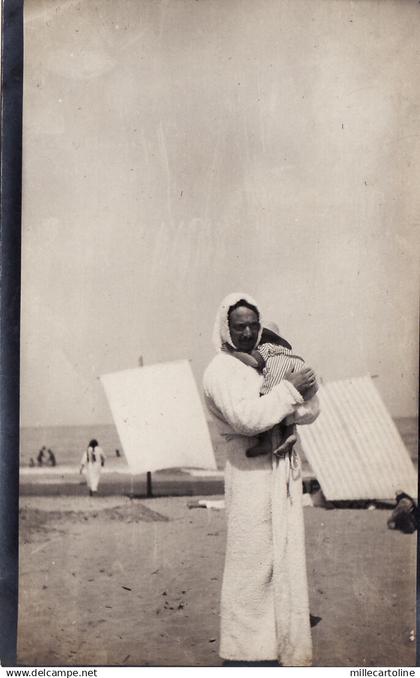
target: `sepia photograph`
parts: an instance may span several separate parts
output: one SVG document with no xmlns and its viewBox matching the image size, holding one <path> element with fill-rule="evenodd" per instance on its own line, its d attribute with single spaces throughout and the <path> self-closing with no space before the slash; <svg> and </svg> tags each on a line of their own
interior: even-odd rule
<svg viewBox="0 0 420 678">
<path fill-rule="evenodd" d="M 24 73 L 23 77 L 20 359 L 19 545 L 17 666 L 211 667 L 416 667 L 417 502 L 418 300 L 420 145 L 420 3 L 416 0 L 25 0 L 23 11 Z"/>
</svg>

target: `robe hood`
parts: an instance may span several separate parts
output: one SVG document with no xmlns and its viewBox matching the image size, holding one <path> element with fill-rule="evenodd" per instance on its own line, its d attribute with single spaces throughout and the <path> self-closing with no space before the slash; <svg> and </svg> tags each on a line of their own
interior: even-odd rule
<svg viewBox="0 0 420 678">
<path fill-rule="evenodd" d="M 228 319 L 228 315 L 229 309 L 242 299 L 256 308 L 257 308 L 259 315 L 259 321 L 261 326 L 254 348 L 259 344 L 262 332 L 262 318 L 260 309 L 257 303 L 253 297 L 247 293 L 235 292 L 226 296 L 222 301 L 217 312 L 212 338 L 213 344 L 217 351 L 221 351 L 224 344 L 228 344 L 231 348 L 236 349 L 231 338 Z"/>
</svg>

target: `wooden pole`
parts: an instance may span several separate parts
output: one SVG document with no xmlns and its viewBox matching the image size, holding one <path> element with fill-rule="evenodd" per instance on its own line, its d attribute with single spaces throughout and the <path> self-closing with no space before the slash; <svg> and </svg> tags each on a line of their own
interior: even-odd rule
<svg viewBox="0 0 420 678">
<path fill-rule="evenodd" d="M 146 496 L 150 498 L 151 497 L 153 497 L 152 484 L 152 475 L 150 471 L 148 471 L 147 474 L 147 487 Z M 143 367 L 143 357 L 144 356 L 140 355 L 138 361 L 138 363 L 139 367 Z"/>
<path fill-rule="evenodd" d="M 152 476 L 151 472 L 147 472 L 147 497 L 153 497 L 152 486 Z"/>
</svg>

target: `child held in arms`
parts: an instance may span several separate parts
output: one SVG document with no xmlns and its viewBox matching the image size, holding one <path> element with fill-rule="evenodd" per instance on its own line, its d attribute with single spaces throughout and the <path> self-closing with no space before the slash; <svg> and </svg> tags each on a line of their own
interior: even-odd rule
<svg viewBox="0 0 420 678">
<path fill-rule="evenodd" d="M 291 345 L 284 339 L 280 335 L 278 326 L 272 322 L 267 322 L 264 326 L 260 342 L 257 348 L 250 353 L 234 352 L 235 357 L 263 373 L 264 380 L 259 395 L 265 395 L 289 373 L 300 371 L 305 365 L 303 358 L 293 353 Z M 273 450 L 272 430 L 260 434 L 258 443 L 246 451 L 247 457 L 254 457 L 269 453 L 278 454 L 285 454 L 291 451 L 297 440 L 295 424 L 288 422 L 287 417 L 285 422 L 278 425 L 280 436 L 276 438 L 276 446 Z M 309 388 L 302 396 L 307 403 L 313 398 L 318 390 L 316 382 L 313 387 Z"/>
</svg>

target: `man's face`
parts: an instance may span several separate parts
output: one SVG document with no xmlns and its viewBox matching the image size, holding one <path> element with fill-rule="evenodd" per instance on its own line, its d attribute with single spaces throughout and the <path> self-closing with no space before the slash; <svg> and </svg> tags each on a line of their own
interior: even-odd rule
<svg viewBox="0 0 420 678">
<path fill-rule="evenodd" d="M 251 352 L 254 348 L 257 341 L 260 325 L 257 314 L 251 309 L 244 306 L 240 306 L 231 312 L 229 320 L 229 326 L 231 338 L 234 345 L 237 349 L 243 352 Z"/>
</svg>

